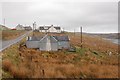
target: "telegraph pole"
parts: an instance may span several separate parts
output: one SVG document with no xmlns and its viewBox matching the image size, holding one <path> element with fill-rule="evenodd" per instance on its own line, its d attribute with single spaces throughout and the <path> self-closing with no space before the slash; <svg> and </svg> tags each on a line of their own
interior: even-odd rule
<svg viewBox="0 0 120 80">
<path fill-rule="evenodd" d="M 4 27 L 5 25 L 5 17 L 4 19 Z"/>
<path fill-rule="evenodd" d="M 34 37 L 34 32 L 36 24 L 36 22 L 34 22 L 33 25 L 33 35 Z"/>
<path fill-rule="evenodd" d="M 33 24 L 33 32 L 34 30 L 34 22 Z"/>
<path fill-rule="evenodd" d="M 75 36 L 75 28 L 74 30 L 74 38 Z"/>
<path fill-rule="evenodd" d="M 82 39 L 82 26 L 80 27 L 81 31 L 81 49 L 83 44 Z"/>
<path fill-rule="evenodd" d="M 63 34 L 64 32 L 64 27 L 63 29 Z"/>
</svg>

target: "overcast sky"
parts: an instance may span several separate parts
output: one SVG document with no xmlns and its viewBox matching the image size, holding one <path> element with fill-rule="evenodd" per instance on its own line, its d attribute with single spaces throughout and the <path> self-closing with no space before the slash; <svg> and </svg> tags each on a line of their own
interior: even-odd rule
<svg viewBox="0 0 120 80">
<path fill-rule="evenodd" d="M 6 22 L 6 26 L 11 27 L 9 28 L 14 28 L 17 24 L 28 25 L 32 26 L 32 24 L 35 20 L 37 24 L 37 28 L 40 25 L 49 25 L 53 24 L 54 25 L 58 25 L 68 31 L 74 31 L 75 28 L 75 31 L 79 31 L 79 27 L 82 26 L 83 26 L 83 31 L 86 32 L 90 32 L 95 33 L 95 32 L 99 33 L 104 32 L 108 33 L 113 32 L 118 32 L 118 3 L 116 2 L 81 2 L 78 0 L 72 1 L 74 0 L 43 0 L 39 2 L 6 2 L 2 3 L 2 15 L 1 14 L 0 17 L 2 16 L 2 18 L 1 24 L 3 24 L 3 20 L 5 17 Z"/>
</svg>

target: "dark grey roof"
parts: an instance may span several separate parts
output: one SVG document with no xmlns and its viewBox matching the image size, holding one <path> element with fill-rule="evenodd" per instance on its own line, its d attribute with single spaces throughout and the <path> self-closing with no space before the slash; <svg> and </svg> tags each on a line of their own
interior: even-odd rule
<svg viewBox="0 0 120 80">
<path fill-rule="evenodd" d="M 60 41 L 69 41 L 69 40 L 68 36 L 45 36 L 48 37 L 49 37 L 51 41 L 51 42 Z M 31 41 L 39 41 L 43 38 L 44 38 L 46 37 L 44 36 L 39 36 L 35 37 L 37 36 L 32 36 L 31 39 Z"/>
<path fill-rule="evenodd" d="M 32 30 L 31 26 L 27 26 L 23 27 L 24 29 L 28 30 Z"/>
<path fill-rule="evenodd" d="M 44 30 L 44 27 L 39 27 L 40 30 Z"/>
<path fill-rule="evenodd" d="M 53 27 L 57 30 L 60 30 L 60 27 Z"/>
<path fill-rule="evenodd" d="M 52 42 L 57 42 L 56 38 L 55 38 L 52 36 L 50 36 L 51 43 Z"/>
<path fill-rule="evenodd" d="M 35 37 L 37 36 L 32 36 L 31 39 L 31 41 L 40 41 L 43 37 L 44 36 Z"/>
<path fill-rule="evenodd" d="M 23 28 L 31 28 L 31 26 L 26 26 Z"/>
<path fill-rule="evenodd" d="M 56 40 L 61 41 L 69 41 L 69 40 L 68 36 L 53 36 Z"/>
<path fill-rule="evenodd" d="M 39 30 L 47 30 L 53 26 L 41 26 L 40 25 Z M 57 30 L 60 30 L 60 27 L 53 27 Z"/>
<path fill-rule="evenodd" d="M 47 42 L 47 39 L 49 39 L 51 43 L 57 42 L 57 40 L 52 36 L 47 35 L 43 37 L 40 41 L 41 42 Z"/>
</svg>

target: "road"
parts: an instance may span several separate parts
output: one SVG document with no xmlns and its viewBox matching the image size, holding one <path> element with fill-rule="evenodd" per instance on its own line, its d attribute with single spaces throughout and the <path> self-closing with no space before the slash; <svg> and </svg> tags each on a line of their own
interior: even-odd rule
<svg viewBox="0 0 120 80">
<path fill-rule="evenodd" d="M 20 41 L 25 37 L 29 35 L 32 31 L 28 31 L 30 32 L 27 32 L 24 34 L 15 39 L 6 41 L 0 41 L 0 52 L 14 44 Z"/>
</svg>

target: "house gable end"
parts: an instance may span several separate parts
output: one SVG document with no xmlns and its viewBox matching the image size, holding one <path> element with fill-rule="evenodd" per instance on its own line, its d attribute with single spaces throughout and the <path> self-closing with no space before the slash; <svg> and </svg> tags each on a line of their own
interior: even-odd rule
<svg viewBox="0 0 120 80">
<path fill-rule="evenodd" d="M 49 30 L 49 32 L 57 32 L 56 28 L 52 27 L 50 27 Z"/>
</svg>

